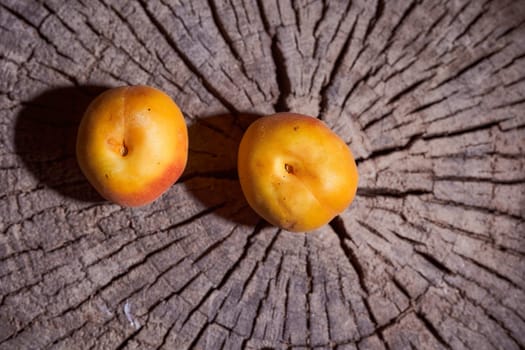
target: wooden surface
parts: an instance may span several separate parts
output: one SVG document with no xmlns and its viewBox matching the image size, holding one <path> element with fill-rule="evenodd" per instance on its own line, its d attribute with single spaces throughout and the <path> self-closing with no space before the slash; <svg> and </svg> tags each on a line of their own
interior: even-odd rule
<svg viewBox="0 0 525 350">
<path fill-rule="evenodd" d="M 306 1 L 268 0 L 34 1 L 0 0 L 0 349 L 305 349 L 524 349 L 525 343 L 525 1 Z M 342 137 L 357 157 L 361 177 L 357 200 L 329 225 L 306 235 L 288 233 L 266 225 L 249 209 L 238 185 L 235 162 L 237 145 L 246 126 L 259 115 L 288 110 L 318 116 Z M 148 84 L 165 90 L 182 108 L 191 132 L 190 161 L 183 178 L 155 203 L 139 209 L 127 209 L 102 201 L 79 172 L 74 153 L 76 127 L 86 105 L 105 88 L 130 84 Z"/>
</svg>

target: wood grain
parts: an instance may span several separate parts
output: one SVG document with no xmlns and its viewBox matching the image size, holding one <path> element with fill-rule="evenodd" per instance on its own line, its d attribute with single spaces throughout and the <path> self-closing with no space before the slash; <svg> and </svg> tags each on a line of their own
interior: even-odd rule
<svg viewBox="0 0 525 350">
<path fill-rule="evenodd" d="M 523 349 L 525 345 L 525 3 L 521 1 L 401 1 L 273 0 L 29 1 L 1 0 L 0 13 L 0 349 Z M 243 132 L 252 120 L 275 111 L 292 111 L 317 116 L 342 137 L 356 155 L 361 178 L 357 198 L 348 209 L 323 228 L 306 234 L 293 234 L 267 225 L 251 211 L 241 192 L 236 171 L 236 151 Z M 105 88 L 143 83 L 165 90 L 181 106 L 190 129 L 190 159 L 183 177 L 159 200 L 141 209 L 127 209 L 103 201 L 88 184 L 76 164 L 74 149 L 77 125 L 88 103 Z"/>
</svg>

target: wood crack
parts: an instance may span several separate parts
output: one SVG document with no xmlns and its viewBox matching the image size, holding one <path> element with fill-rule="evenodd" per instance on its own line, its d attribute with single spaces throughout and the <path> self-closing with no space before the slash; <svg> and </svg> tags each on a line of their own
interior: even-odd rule
<svg viewBox="0 0 525 350">
<path fill-rule="evenodd" d="M 436 328 L 428 319 L 424 314 L 420 312 L 416 312 L 415 314 L 417 317 L 423 324 L 426 328 L 441 345 L 448 349 L 451 349 L 451 347 L 441 334 L 439 332 Z"/>
<path fill-rule="evenodd" d="M 159 32 L 174 51 L 180 58 L 186 66 L 202 83 L 207 90 L 216 98 L 233 114 L 237 114 L 239 113 L 235 107 L 229 102 L 217 88 L 212 85 L 208 80 L 192 62 L 190 58 L 185 54 L 184 54 L 163 24 L 162 24 L 148 8 L 147 4 L 142 0 L 139 2 L 151 23 L 156 27 Z"/>
<path fill-rule="evenodd" d="M 352 248 L 344 242 L 345 239 L 349 239 L 350 236 L 343 225 L 340 224 L 338 219 L 335 219 L 330 222 L 330 226 L 338 238 L 340 247 L 344 253 L 348 260 L 348 261 L 353 268 L 357 275 L 359 283 L 360 288 L 367 294 L 369 293 L 365 280 L 366 279 L 365 270 L 359 261 L 357 257 Z"/>
<path fill-rule="evenodd" d="M 283 52 L 280 47 L 278 39 L 278 34 L 273 34 L 271 42 L 271 52 L 275 67 L 275 72 L 278 85 L 279 89 L 279 96 L 274 106 L 275 112 L 285 112 L 289 111 L 289 108 L 287 100 L 291 93 L 291 82 L 287 71 L 286 64 L 286 60 L 284 56 Z"/>
</svg>

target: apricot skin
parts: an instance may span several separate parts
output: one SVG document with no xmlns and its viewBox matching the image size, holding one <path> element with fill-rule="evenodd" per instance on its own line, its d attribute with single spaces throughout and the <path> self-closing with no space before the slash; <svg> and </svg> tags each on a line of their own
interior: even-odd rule
<svg viewBox="0 0 525 350">
<path fill-rule="evenodd" d="M 313 230 L 324 225 L 349 206 L 355 196 L 358 182 L 358 172 L 352 153 L 346 144 L 320 120 L 312 117 L 290 113 L 280 113 L 263 117 L 251 124 L 243 136 L 240 144 L 238 158 L 238 172 L 241 186 L 248 203 L 259 215 L 272 224 L 289 231 L 302 232 Z"/>
<path fill-rule="evenodd" d="M 186 165 L 188 150 L 188 139 L 187 128 L 181 111 L 171 98 L 162 91 L 146 86 L 130 86 L 110 89 L 98 96 L 88 107 L 79 125 L 76 148 L 77 160 L 82 171 L 92 185 L 104 198 L 126 207 L 136 207 L 152 202 L 168 189 L 181 175 Z"/>
</svg>

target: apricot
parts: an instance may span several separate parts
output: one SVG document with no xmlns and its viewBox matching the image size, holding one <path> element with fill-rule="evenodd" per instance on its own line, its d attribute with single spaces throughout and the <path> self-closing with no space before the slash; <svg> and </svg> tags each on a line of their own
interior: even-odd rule
<svg viewBox="0 0 525 350">
<path fill-rule="evenodd" d="M 148 204 L 156 199 L 178 180 L 186 165 L 188 152 L 188 133 L 184 118 L 179 108 L 169 96 L 160 90 L 146 86 L 130 86 L 110 89 L 98 96 L 88 107 L 79 126 L 76 147 L 77 160 L 82 171 L 94 188 L 105 198 L 123 206 L 133 207 Z"/>
<path fill-rule="evenodd" d="M 242 190 L 250 206 L 263 218 L 272 224 L 289 231 L 302 232 L 318 228 L 326 224 L 349 206 L 355 196 L 358 182 L 358 172 L 352 153 L 343 140 L 318 119 L 304 115 L 289 113 L 279 113 L 261 118 L 251 124 L 244 134 L 239 147 L 238 160 L 238 174 Z"/>
</svg>

